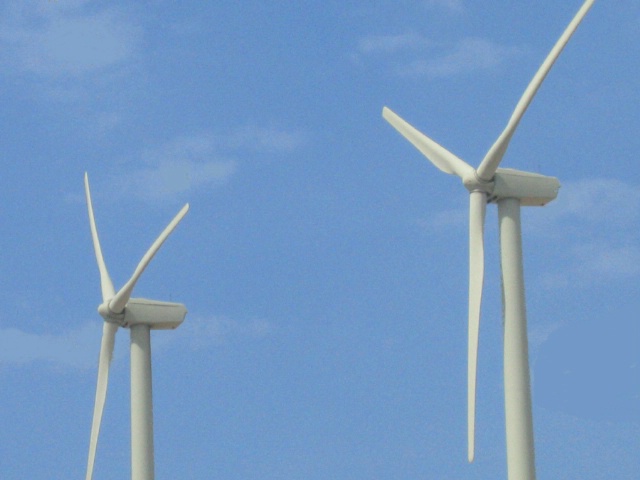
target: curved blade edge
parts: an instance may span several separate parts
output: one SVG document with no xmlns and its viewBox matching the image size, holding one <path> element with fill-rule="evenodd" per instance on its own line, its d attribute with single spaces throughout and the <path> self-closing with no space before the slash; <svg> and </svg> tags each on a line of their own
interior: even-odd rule
<svg viewBox="0 0 640 480">
<path fill-rule="evenodd" d="M 88 175 L 85 171 L 84 179 L 85 193 L 92 237 L 95 254 L 99 270 L 103 303 L 113 297 L 115 293 L 114 287 L 109 275 L 102 253 L 96 225 L 93 209 L 89 184 Z"/>
<path fill-rule="evenodd" d="M 108 322 L 104 322 L 98 369 L 96 393 L 89 448 L 88 460 L 87 467 L 86 480 L 91 480 L 92 478 L 98 439 L 106 397 L 108 382 L 110 364 L 112 359 L 115 341 L 115 336 L 118 326 Z"/>
<path fill-rule="evenodd" d="M 487 198 L 484 192 L 475 191 L 470 194 L 469 228 L 470 232 L 469 241 L 469 301 L 468 324 L 468 458 L 470 463 L 474 460 L 475 440 L 475 415 L 479 329 L 484 272 L 484 226 Z"/>
<path fill-rule="evenodd" d="M 115 295 L 109 304 L 109 309 L 116 314 L 122 313 L 131 296 L 134 286 L 152 259 L 164 242 L 177 226 L 189 209 L 189 204 L 186 204 L 173 219 L 151 246 L 137 266 L 132 276 L 129 280 Z"/>
<path fill-rule="evenodd" d="M 473 168 L 454 154 L 449 151 L 416 129 L 387 107 L 384 107 L 382 115 L 393 127 L 411 143 L 439 169 L 444 172 L 450 174 L 454 174 L 462 178 L 474 171 Z"/>
<path fill-rule="evenodd" d="M 518 103 L 506 127 L 499 137 L 489 150 L 480 164 L 477 170 L 478 177 L 489 182 L 493 177 L 508 147 L 510 141 L 520 121 L 545 78 L 558 57 L 581 22 L 596 0 L 586 0 L 554 46 L 532 79 Z"/>
</svg>

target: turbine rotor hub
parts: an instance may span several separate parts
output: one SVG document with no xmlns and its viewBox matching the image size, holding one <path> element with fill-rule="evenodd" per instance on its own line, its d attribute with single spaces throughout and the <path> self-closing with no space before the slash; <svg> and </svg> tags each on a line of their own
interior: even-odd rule
<svg viewBox="0 0 640 480">
<path fill-rule="evenodd" d="M 483 179 L 479 177 L 476 170 L 473 170 L 472 172 L 466 175 L 462 179 L 463 183 L 465 187 L 470 193 L 476 191 L 483 192 L 490 196 L 493 191 L 495 184 L 493 179 L 488 181 Z"/>
<path fill-rule="evenodd" d="M 116 324 L 123 327 L 125 317 L 124 310 L 122 313 L 118 314 L 110 310 L 109 306 L 109 302 L 105 302 L 98 306 L 98 312 L 103 318 L 107 322 Z"/>
</svg>

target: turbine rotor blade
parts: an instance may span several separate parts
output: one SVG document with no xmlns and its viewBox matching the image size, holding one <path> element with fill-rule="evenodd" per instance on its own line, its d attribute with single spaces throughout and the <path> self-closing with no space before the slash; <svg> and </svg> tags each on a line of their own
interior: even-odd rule
<svg viewBox="0 0 640 480">
<path fill-rule="evenodd" d="M 140 276 L 164 242 L 176 227 L 189 210 L 189 204 L 186 204 L 173 219 L 156 240 L 142 258 L 128 282 L 118 291 L 109 303 L 109 308 L 112 313 L 117 314 L 122 313 L 131 296 L 134 287 Z"/>
<path fill-rule="evenodd" d="M 595 0 L 586 0 L 554 46 L 529 84 L 517 105 L 506 127 L 494 144 L 492 146 L 477 169 L 477 174 L 479 178 L 486 181 L 490 181 L 493 177 L 508 147 L 510 141 L 520 121 L 545 78 L 556 60 L 571 37 L 586 14 L 592 6 Z"/>
<path fill-rule="evenodd" d="M 115 293 L 114 287 L 109 275 L 102 253 L 99 239 L 95 221 L 89 185 L 88 174 L 85 172 L 84 180 L 86 201 L 87 203 L 91 231 L 96 258 L 100 274 L 102 297 L 103 303 L 113 297 Z"/>
<path fill-rule="evenodd" d="M 473 172 L 473 168 L 468 164 L 452 153 L 416 129 L 388 108 L 384 106 L 382 115 L 396 130 L 408 140 L 439 169 L 444 172 L 450 174 L 454 174 L 461 178 L 463 178 Z"/>
<path fill-rule="evenodd" d="M 487 198 L 486 193 L 479 191 L 472 191 L 470 195 L 470 207 L 469 228 L 470 232 L 469 251 L 470 264 L 469 287 L 468 338 L 468 457 L 470 463 L 474 460 L 475 431 L 475 410 L 479 328 L 484 272 L 484 226 Z"/>
<path fill-rule="evenodd" d="M 93 472 L 97 443 L 106 396 L 108 381 L 110 364 L 112 359 L 115 340 L 115 336 L 118 326 L 112 323 L 104 322 L 99 360 L 96 393 L 93 417 L 90 440 L 86 480 L 91 480 Z"/>
</svg>

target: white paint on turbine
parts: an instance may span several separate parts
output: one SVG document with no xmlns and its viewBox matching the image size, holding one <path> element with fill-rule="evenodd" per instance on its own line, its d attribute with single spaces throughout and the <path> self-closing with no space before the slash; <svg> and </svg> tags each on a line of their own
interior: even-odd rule
<svg viewBox="0 0 640 480">
<path fill-rule="evenodd" d="M 110 364 L 112 359 L 115 341 L 115 336 L 118 326 L 112 323 L 104 322 L 103 327 L 103 333 L 99 358 L 97 382 L 95 401 L 91 432 L 90 441 L 88 462 L 86 480 L 91 479 L 94 466 L 97 444 L 106 397 L 108 382 Z"/>
<path fill-rule="evenodd" d="M 521 206 L 541 206 L 555 199 L 560 185 L 556 178 L 512 169 L 498 168 L 517 126 L 552 66 L 595 0 L 586 0 L 554 46 L 532 79 L 518 103 L 506 127 L 492 146 L 476 169 L 416 129 L 385 106 L 381 115 L 441 171 L 459 176 L 470 194 L 469 241 L 468 379 L 468 459 L 473 462 L 475 451 L 475 413 L 478 341 L 484 270 L 484 224 L 486 204 L 492 202 L 499 203 L 501 226 L 507 217 L 516 216 L 515 233 L 509 230 L 501 236 L 501 250 L 520 253 L 502 255 L 503 291 L 505 295 L 505 328 L 512 333 L 508 340 L 505 334 L 505 400 L 513 414 L 507 413 L 507 443 L 509 470 L 509 478 L 522 480 L 535 478 L 528 363 L 528 353 L 526 348 L 526 318 L 524 306 L 524 285 L 522 275 L 511 274 L 505 261 L 518 263 L 521 272 L 522 259 L 520 241 L 520 219 L 519 210 Z M 518 299 L 510 292 L 522 290 L 522 308 L 511 305 Z M 512 467 L 517 463 L 527 464 L 522 468 Z M 507 363 L 519 365 L 514 371 Z M 517 216 L 512 210 L 517 207 Z"/>
<path fill-rule="evenodd" d="M 94 249 L 99 270 L 102 295 L 102 302 L 97 309 L 104 319 L 103 332 L 99 360 L 96 393 L 90 439 L 86 476 L 86 480 L 92 479 L 98 440 L 107 391 L 110 364 L 112 359 L 116 332 L 119 327 L 131 327 L 132 339 L 131 345 L 132 353 L 131 363 L 132 377 L 132 479 L 137 480 L 154 480 L 153 426 L 152 417 L 150 329 L 176 329 L 183 321 L 187 312 L 182 304 L 130 297 L 134 288 L 141 275 L 159 249 L 188 211 L 189 205 L 185 205 L 158 237 L 145 254 L 127 283 L 116 293 L 109 275 L 102 253 L 95 221 L 87 173 L 85 173 L 84 184 Z M 141 391 L 145 391 L 144 396 L 137 395 Z"/>
</svg>

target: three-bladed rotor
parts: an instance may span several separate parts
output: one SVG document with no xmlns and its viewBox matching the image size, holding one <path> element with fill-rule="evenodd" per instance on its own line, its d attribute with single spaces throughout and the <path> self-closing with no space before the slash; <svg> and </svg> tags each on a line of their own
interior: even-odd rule
<svg viewBox="0 0 640 480">
<path fill-rule="evenodd" d="M 164 230 L 145 254 L 127 283 L 117 293 L 114 288 L 103 257 L 96 226 L 87 174 L 85 173 L 84 184 L 93 244 L 100 275 L 102 302 L 97 309 L 104 319 L 103 332 L 99 360 L 97 386 L 90 441 L 86 479 L 90 480 L 92 476 L 98 437 L 106 396 L 110 364 L 113 354 L 116 333 L 119 326 L 126 327 L 143 322 L 151 328 L 176 328 L 184 319 L 187 312 L 185 307 L 181 304 L 151 300 L 130 298 L 136 283 L 151 260 L 188 211 L 189 205 L 185 205 Z"/>
<path fill-rule="evenodd" d="M 435 165 L 439 170 L 459 177 L 470 194 L 469 239 L 469 263 L 468 360 L 468 456 L 470 463 L 474 457 L 475 415 L 477 365 L 480 314 L 484 273 L 484 222 L 487 203 L 506 198 L 517 198 L 522 205 L 544 205 L 556 197 L 560 184 L 556 178 L 510 169 L 498 168 L 506 152 L 516 128 L 553 64 L 584 17 L 596 0 L 586 0 L 554 46 L 524 92 L 505 128 L 476 169 L 410 125 L 387 107 L 383 107 L 383 117 Z"/>
</svg>

